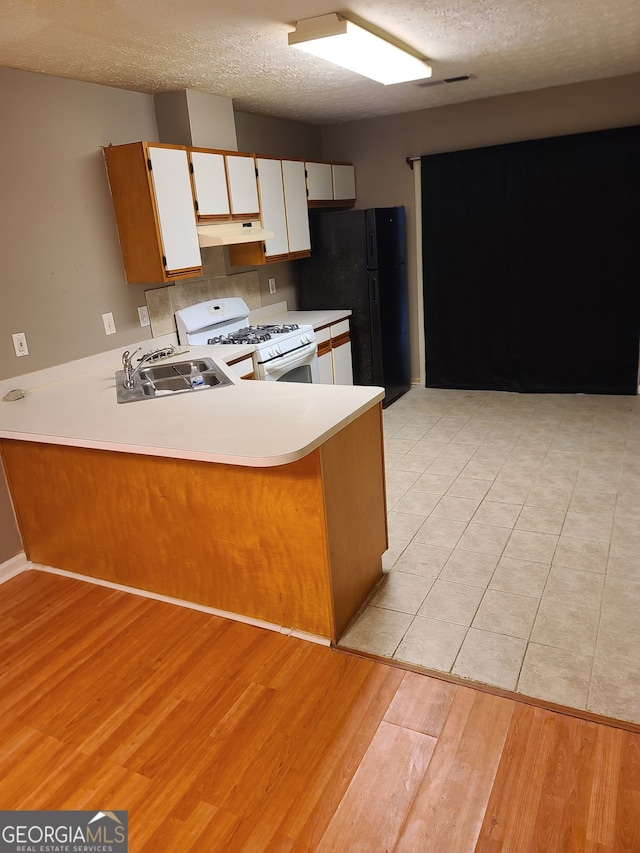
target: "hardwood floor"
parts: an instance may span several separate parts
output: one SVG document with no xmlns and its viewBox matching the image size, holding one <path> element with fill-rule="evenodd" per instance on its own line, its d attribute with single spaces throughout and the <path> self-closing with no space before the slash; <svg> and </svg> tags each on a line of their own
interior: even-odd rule
<svg viewBox="0 0 640 853">
<path fill-rule="evenodd" d="M 131 853 L 288 853 L 293 850 L 347 853 L 491 853 L 640 851 L 640 733 L 566 715 L 207 614 L 33 570 L 0 585 L 0 809 L 128 809 Z"/>
</svg>

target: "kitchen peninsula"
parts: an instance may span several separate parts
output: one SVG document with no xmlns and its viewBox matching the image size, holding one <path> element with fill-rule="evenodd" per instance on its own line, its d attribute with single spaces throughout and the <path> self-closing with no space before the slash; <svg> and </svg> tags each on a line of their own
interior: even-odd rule
<svg viewBox="0 0 640 853">
<path fill-rule="evenodd" d="M 387 546 L 381 411 L 382 388 L 243 381 L 224 362 L 243 354 L 242 347 L 191 347 L 188 355 L 176 355 L 172 360 L 210 356 L 232 380 L 232 385 L 125 404 L 116 403 L 115 372 L 121 365 L 119 349 L 0 383 L 0 397 L 18 386 L 27 392 L 22 400 L 0 402 L 0 448 L 27 558 L 31 563 L 190 602 L 290 631 L 336 641 L 381 575 L 381 556 Z M 164 339 L 154 339 L 144 351 L 163 345 Z"/>
</svg>

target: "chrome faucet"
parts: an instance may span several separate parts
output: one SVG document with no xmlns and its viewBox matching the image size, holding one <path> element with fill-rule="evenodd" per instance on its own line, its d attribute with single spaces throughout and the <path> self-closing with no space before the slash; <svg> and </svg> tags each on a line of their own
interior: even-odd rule
<svg viewBox="0 0 640 853">
<path fill-rule="evenodd" d="M 170 346 L 152 351 L 144 355 L 139 359 L 138 364 L 134 367 L 132 363 L 132 358 L 142 349 L 140 347 L 131 353 L 127 350 L 122 353 L 122 361 L 124 369 L 124 387 L 129 390 L 134 388 L 136 375 L 143 365 L 150 360 L 156 360 L 163 357 L 168 357 L 176 353 L 174 346 Z"/>
</svg>

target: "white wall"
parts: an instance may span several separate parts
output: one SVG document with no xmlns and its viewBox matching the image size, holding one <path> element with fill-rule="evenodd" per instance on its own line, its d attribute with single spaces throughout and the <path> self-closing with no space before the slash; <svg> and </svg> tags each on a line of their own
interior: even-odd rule
<svg viewBox="0 0 640 853">
<path fill-rule="evenodd" d="M 0 208 L 0 244 L 2 260 L 2 312 L 0 316 L 0 375 L 8 378 L 143 338 L 135 306 L 144 303 L 144 288 L 126 286 L 101 147 L 141 139 L 158 139 L 151 96 L 0 67 L 0 112 L 3 124 L 0 145 L 2 204 Z M 16 359 L 10 335 L 14 332 L 26 332 L 30 356 Z M 112 311 L 118 332 L 109 338 L 105 336 L 101 314 Z"/>
</svg>

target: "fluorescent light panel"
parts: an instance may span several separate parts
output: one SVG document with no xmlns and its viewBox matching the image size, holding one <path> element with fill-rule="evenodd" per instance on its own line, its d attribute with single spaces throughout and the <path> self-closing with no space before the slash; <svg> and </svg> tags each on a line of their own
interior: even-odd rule
<svg viewBox="0 0 640 853">
<path fill-rule="evenodd" d="M 431 67 L 423 61 L 335 13 L 298 21 L 295 31 L 288 36 L 289 45 L 386 85 L 428 78 L 432 73 Z"/>
</svg>

